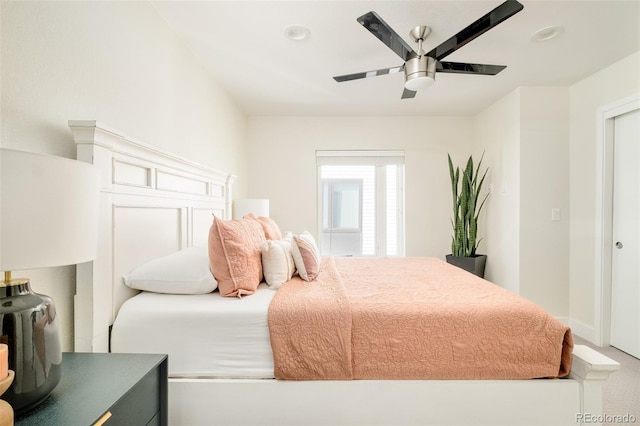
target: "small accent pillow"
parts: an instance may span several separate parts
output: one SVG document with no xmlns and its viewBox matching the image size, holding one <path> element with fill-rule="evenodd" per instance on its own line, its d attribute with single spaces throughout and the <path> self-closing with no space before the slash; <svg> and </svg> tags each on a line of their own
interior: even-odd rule
<svg viewBox="0 0 640 426">
<path fill-rule="evenodd" d="M 209 232 L 209 262 L 211 270 L 218 283 L 221 295 L 242 297 L 244 295 L 249 295 L 255 292 L 263 277 L 262 270 L 260 244 L 265 241 L 265 235 L 260 224 L 254 219 L 245 218 L 236 220 L 223 220 L 214 216 L 214 220 Z"/>
<path fill-rule="evenodd" d="M 187 248 L 163 257 L 152 260 L 134 269 L 122 279 L 128 287 L 140 290 L 159 293 L 176 294 L 205 294 L 214 291 L 218 286 L 209 268 L 207 248 Z"/>
<path fill-rule="evenodd" d="M 314 238 L 308 231 L 304 231 L 301 235 L 293 237 L 292 250 L 292 254 L 295 265 L 301 278 L 306 281 L 313 281 L 318 275 L 320 270 L 321 258 L 320 252 L 317 246 Z"/>
<path fill-rule="evenodd" d="M 260 245 L 262 253 L 262 264 L 264 277 L 266 282 L 270 288 L 275 289 L 279 288 L 282 284 L 291 279 L 295 271 L 295 267 L 292 255 L 292 235 L 288 234 L 284 239 L 278 240 L 267 240 Z"/>
<path fill-rule="evenodd" d="M 282 240 L 282 235 L 279 227 L 275 221 L 269 217 L 261 216 L 256 217 L 253 213 L 250 213 L 244 217 L 247 218 L 251 218 L 257 220 L 260 224 L 265 234 L 266 240 Z"/>
</svg>

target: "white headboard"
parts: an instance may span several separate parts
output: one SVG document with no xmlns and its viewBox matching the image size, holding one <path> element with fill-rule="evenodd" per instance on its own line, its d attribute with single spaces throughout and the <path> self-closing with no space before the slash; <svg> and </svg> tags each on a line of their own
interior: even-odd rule
<svg viewBox="0 0 640 426">
<path fill-rule="evenodd" d="M 229 219 L 231 210 L 231 188 L 236 176 L 161 152 L 121 134 L 95 121 L 68 121 L 77 145 L 77 159 L 97 165 L 101 173 L 100 210 L 97 259 L 77 266 L 76 293 L 74 302 L 75 352 L 107 352 L 109 348 L 109 330 L 122 303 L 137 293 L 123 284 L 122 279 L 132 268 L 154 258 L 169 254 L 183 248 L 206 245 L 213 214 Z"/>
</svg>

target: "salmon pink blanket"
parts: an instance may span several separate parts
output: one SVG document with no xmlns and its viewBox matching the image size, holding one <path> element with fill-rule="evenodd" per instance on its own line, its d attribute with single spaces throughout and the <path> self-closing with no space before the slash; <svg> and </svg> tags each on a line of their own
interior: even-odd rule
<svg viewBox="0 0 640 426">
<path fill-rule="evenodd" d="M 412 379 L 519 379 L 565 377 L 570 372 L 573 343 L 570 329 L 551 316 L 538 306 L 504 289 L 435 258 L 324 258 L 318 278 L 310 283 L 295 277 L 280 288 L 269 308 L 269 323 L 276 378 L 290 380 Z"/>
</svg>

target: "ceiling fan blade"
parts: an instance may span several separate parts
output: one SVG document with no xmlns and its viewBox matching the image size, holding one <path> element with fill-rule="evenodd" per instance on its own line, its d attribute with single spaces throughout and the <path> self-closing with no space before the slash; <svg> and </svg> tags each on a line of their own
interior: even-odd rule
<svg viewBox="0 0 640 426">
<path fill-rule="evenodd" d="M 338 76 L 333 77 L 336 82 L 341 82 L 359 79 L 368 78 L 400 72 L 404 70 L 404 65 L 399 66 L 363 72 L 344 75 Z"/>
<path fill-rule="evenodd" d="M 450 73 L 467 74 L 490 75 L 495 75 L 504 70 L 507 66 L 497 65 L 475 64 L 451 62 L 438 62 L 436 68 L 436 72 Z"/>
<path fill-rule="evenodd" d="M 356 19 L 362 25 L 377 38 L 381 41 L 405 61 L 408 59 L 409 53 L 414 50 L 374 11 L 370 11 Z"/>
<path fill-rule="evenodd" d="M 404 88 L 401 98 L 402 99 L 413 98 L 415 97 L 417 92 Z"/>
<path fill-rule="evenodd" d="M 429 52 L 428 56 L 434 57 L 438 60 L 442 59 L 504 21 L 522 10 L 524 6 L 516 0 L 508 0 L 503 3 L 462 30 Z"/>
</svg>

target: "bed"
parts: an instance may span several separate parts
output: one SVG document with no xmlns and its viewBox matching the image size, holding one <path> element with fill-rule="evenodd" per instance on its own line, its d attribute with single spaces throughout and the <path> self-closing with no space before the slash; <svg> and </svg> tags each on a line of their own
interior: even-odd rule
<svg viewBox="0 0 640 426">
<path fill-rule="evenodd" d="M 169 423 L 177 425 L 329 424 L 334 425 L 422 425 L 426 424 L 547 425 L 579 424 L 583 414 L 599 415 L 602 411 L 602 382 L 620 365 L 585 346 L 577 345 L 573 348 L 570 373 L 566 379 L 490 379 L 474 380 L 437 377 L 429 379 L 396 378 L 360 380 L 273 380 L 275 366 L 269 361 L 271 346 L 266 339 L 264 310 L 280 292 L 265 288 L 241 299 L 219 297 L 217 315 L 237 313 L 238 301 L 254 316 L 241 331 L 229 330 L 208 338 L 204 347 L 193 346 L 196 339 L 183 330 L 193 328 L 190 324 L 202 322 L 202 316 L 182 318 L 187 322 L 169 333 L 166 323 L 158 334 L 165 345 L 137 347 L 142 335 L 149 337 L 164 315 L 152 319 L 135 316 L 148 307 L 157 305 L 157 298 L 165 295 L 141 294 L 124 285 L 122 277 L 138 265 L 186 248 L 205 250 L 212 214 L 228 220 L 235 176 L 160 152 L 95 121 L 69 121 L 77 145 L 78 159 L 98 165 L 102 172 L 101 210 L 98 257 L 94 261 L 78 266 L 75 305 L 75 350 L 92 352 L 123 351 L 144 351 L 169 353 Z M 242 340 L 229 337 L 245 335 L 246 360 L 220 353 L 208 356 L 224 346 L 221 342 Z M 185 301 L 193 313 L 210 304 L 213 295 L 178 297 L 170 305 L 177 309 Z M 110 331 L 115 322 L 119 324 L 128 318 L 131 329 L 119 328 L 112 342 Z M 182 354 L 176 347 L 191 349 Z"/>
</svg>

